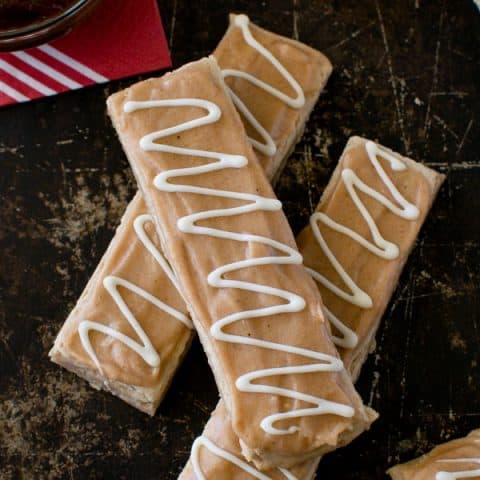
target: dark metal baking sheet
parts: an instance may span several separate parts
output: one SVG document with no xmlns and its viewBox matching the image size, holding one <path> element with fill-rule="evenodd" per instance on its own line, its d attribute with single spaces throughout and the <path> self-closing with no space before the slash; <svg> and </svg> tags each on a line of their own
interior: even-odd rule
<svg viewBox="0 0 480 480">
<path fill-rule="evenodd" d="M 480 14 L 471 0 L 344 0 L 210 1 L 165 0 L 160 3 L 175 66 L 209 53 L 224 33 L 229 10 L 244 11 L 264 27 L 299 39 L 327 53 L 336 68 L 299 144 L 296 148 L 276 188 L 296 233 L 306 223 L 350 134 L 366 135 L 449 175 L 402 276 L 377 336 L 378 346 L 367 362 L 358 385 L 365 401 L 380 412 L 381 417 L 370 431 L 350 446 L 325 458 L 320 467 L 321 479 L 383 479 L 386 467 L 428 451 L 433 445 L 480 427 L 480 266 L 480 137 L 479 132 Z M 0 110 L 0 479 L 175 479 L 187 458 L 192 440 L 199 434 L 217 400 L 216 388 L 199 343 L 195 342 L 157 415 L 152 419 L 48 362 L 47 353 L 58 330 L 103 253 L 136 186 L 105 111 L 106 96 L 133 82 L 134 78 Z"/>
</svg>

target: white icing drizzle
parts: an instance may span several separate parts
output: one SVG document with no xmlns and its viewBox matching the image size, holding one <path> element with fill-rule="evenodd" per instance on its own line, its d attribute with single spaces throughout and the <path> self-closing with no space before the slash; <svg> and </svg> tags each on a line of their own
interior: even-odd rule
<svg viewBox="0 0 480 480">
<path fill-rule="evenodd" d="M 192 446 L 191 455 L 191 459 L 192 465 L 195 475 L 198 480 L 206 480 L 200 465 L 199 453 L 201 446 L 207 449 L 212 453 L 235 465 L 258 480 L 272 480 L 272 478 L 264 473 L 263 473 L 248 463 L 227 451 L 221 448 L 209 439 L 203 435 L 198 437 L 197 437 Z M 278 469 L 287 480 L 300 480 L 291 473 L 288 469 L 279 467 Z"/>
<path fill-rule="evenodd" d="M 244 192 L 235 192 L 169 182 L 169 180 L 199 175 L 231 168 L 242 168 L 249 162 L 245 156 L 172 146 L 156 142 L 165 137 L 217 122 L 221 114 L 220 108 L 209 100 L 185 99 L 129 101 L 124 104 L 124 112 L 131 112 L 141 109 L 168 107 L 199 107 L 207 112 L 204 116 L 145 135 L 139 142 L 142 150 L 205 158 L 213 161 L 203 165 L 163 171 L 154 178 L 154 185 L 160 192 L 187 193 L 241 201 L 246 203 L 240 206 L 197 212 L 181 218 L 176 223 L 181 232 L 197 235 L 204 235 L 246 243 L 253 242 L 264 245 L 283 254 L 243 260 L 224 265 L 210 272 L 207 278 L 209 285 L 218 288 L 231 288 L 256 293 L 266 294 L 284 300 L 281 304 L 233 313 L 214 322 L 209 330 L 215 340 L 284 352 L 312 359 L 313 363 L 304 365 L 272 368 L 249 372 L 236 380 L 236 386 L 240 391 L 276 395 L 310 403 L 313 407 L 278 413 L 265 417 L 260 424 L 265 432 L 276 435 L 290 434 L 300 430 L 294 426 L 284 429 L 274 428 L 273 423 L 282 420 L 322 414 L 333 414 L 345 417 L 354 416 L 354 409 L 348 406 L 285 388 L 252 383 L 260 378 L 316 372 L 339 372 L 344 368 L 341 359 L 326 354 L 294 346 L 223 332 L 224 328 L 236 322 L 280 314 L 299 312 L 305 308 L 305 300 L 292 292 L 256 283 L 227 279 L 223 276 L 246 268 L 267 265 L 302 264 L 302 258 L 298 251 L 271 238 L 247 233 L 237 233 L 209 227 L 198 226 L 197 221 L 246 214 L 259 211 L 279 211 L 282 205 L 278 200 Z"/>
<path fill-rule="evenodd" d="M 350 349 L 354 348 L 358 343 L 358 337 L 356 333 L 346 325 L 324 305 L 324 310 L 327 317 L 330 322 L 342 336 L 338 336 L 332 333 L 331 335 L 334 343 L 336 345 L 343 348 Z M 307 269 L 312 275 L 315 279 L 314 271 Z"/>
<path fill-rule="evenodd" d="M 142 341 L 143 345 L 105 325 L 87 320 L 80 322 L 79 331 L 83 346 L 97 367 L 101 372 L 101 367 L 89 339 L 89 331 L 95 330 L 114 337 L 139 354 L 152 367 L 158 366 L 160 360 L 148 337 L 126 305 L 118 291 L 117 286 L 122 286 L 131 290 L 177 318 L 189 328 L 193 328 L 190 320 L 180 312 L 172 309 L 130 282 L 116 277 L 107 277 L 104 281 L 105 286 L 114 299 L 124 315 L 131 324 Z M 234 76 L 245 79 L 293 108 L 301 108 L 305 102 L 303 91 L 298 83 L 278 60 L 262 45 L 253 36 L 249 28 L 249 18 L 245 15 L 237 15 L 234 23 L 241 28 L 246 43 L 259 52 L 287 81 L 295 91 L 296 97 L 291 97 L 248 73 L 237 70 L 227 69 L 222 71 L 223 77 Z M 271 136 L 262 126 L 243 102 L 231 89 L 227 87 L 232 99 L 236 106 L 264 140 L 264 144 L 254 139 L 249 139 L 253 147 L 266 155 L 274 155 L 276 151 L 276 146 Z M 142 227 L 135 227 L 136 232 L 142 242 L 165 272 L 174 286 L 178 289 L 178 283 L 171 269 L 163 256 L 153 244 Z M 139 225 L 152 220 L 150 216 L 145 214 L 137 218 L 135 222 Z"/>
<path fill-rule="evenodd" d="M 254 38 L 249 27 L 249 18 L 245 15 L 236 15 L 233 23 L 242 30 L 244 40 L 248 45 L 254 49 L 273 66 L 278 73 L 285 79 L 295 92 L 295 97 L 289 96 L 269 84 L 262 81 L 252 74 L 236 69 L 222 69 L 223 78 L 232 77 L 240 78 L 249 82 L 281 101 L 292 108 L 298 109 L 303 107 L 305 103 L 305 98 L 303 90 L 298 83 L 288 71 L 278 60 L 274 55 Z M 265 155 L 271 156 L 276 153 L 277 148 L 270 133 L 261 125 L 241 99 L 228 86 L 227 88 L 233 102 L 237 108 L 263 140 L 264 144 L 250 137 L 248 138 L 254 148 Z"/>
<path fill-rule="evenodd" d="M 387 160 L 393 171 L 404 171 L 407 167 L 403 162 L 394 156 L 378 147 L 374 142 L 369 141 L 365 143 L 365 148 L 371 163 L 380 178 L 399 206 L 390 201 L 387 197 L 363 182 L 351 168 L 342 169 L 341 177 L 352 200 L 368 226 L 373 242 L 371 242 L 346 226 L 338 223 L 322 212 L 315 212 L 310 219 L 310 224 L 319 246 L 347 287 L 348 291 L 343 290 L 334 284 L 322 274 L 312 269 L 306 268 L 314 279 L 343 300 L 364 309 L 371 308 L 373 304 L 371 297 L 356 284 L 337 259 L 327 244 L 320 230 L 320 225 L 323 224 L 336 231 L 349 237 L 374 254 L 387 260 L 392 260 L 398 257 L 399 253 L 398 245 L 385 239 L 379 231 L 375 222 L 357 193 L 356 189 L 385 206 L 388 210 L 399 217 L 409 220 L 416 220 L 420 214 L 417 207 L 406 200 L 392 182 L 381 165 L 377 157 L 380 156 Z M 358 343 L 358 338 L 354 331 L 349 328 L 326 308 L 327 316 L 335 327 L 339 330 L 343 337 L 333 337 L 336 344 L 344 348 L 354 348 Z"/>
<path fill-rule="evenodd" d="M 453 480 L 465 478 L 469 478 L 480 477 L 480 468 L 477 469 L 461 470 L 451 472 L 441 471 L 438 472 L 435 477 L 435 480 Z M 437 460 L 437 462 L 444 463 L 460 464 L 465 463 L 475 464 L 480 465 L 480 458 L 460 458 L 456 459 L 451 459 Z"/>
<path fill-rule="evenodd" d="M 180 292 L 180 287 L 177 279 L 170 266 L 163 255 L 154 244 L 148 235 L 145 229 L 145 224 L 150 223 L 154 225 L 153 217 L 149 214 L 141 214 L 135 218 L 133 223 L 136 234 L 144 246 L 157 262 L 165 273 L 178 292 Z M 183 315 L 181 321 L 189 328 L 193 329 L 193 325 L 191 321 L 187 316 Z"/>
<path fill-rule="evenodd" d="M 119 286 L 127 289 L 148 301 L 161 310 L 175 318 L 189 328 L 193 328 L 191 321 L 186 315 L 166 304 L 140 287 L 125 279 L 111 275 L 104 277 L 103 284 L 125 318 L 132 327 L 139 338 L 141 343 L 105 324 L 84 319 L 79 325 L 78 330 L 83 347 L 99 371 L 103 374 L 102 369 L 89 337 L 90 330 L 96 331 L 112 337 L 125 345 L 138 354 L 151 368 L 158 368 L 160 364 L 160 357 L 148 336 L 126 303 L 119 291 Z M 145 230 L 145 223 L 154 221 L 149 214 L 138 215 L 134 221 L 134 230 L 142 243 L 164 271 L 174 286 L 178 289 L 178 283 L 170 267 L 163 256 L 148 236 Z"/>
</svg>

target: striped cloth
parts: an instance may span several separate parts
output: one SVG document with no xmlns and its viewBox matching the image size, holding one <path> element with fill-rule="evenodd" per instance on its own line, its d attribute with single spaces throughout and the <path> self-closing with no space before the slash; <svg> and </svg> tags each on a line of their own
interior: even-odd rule
<svg viewBox="0 0 480 480">
<path fill-rule="evenodd" d="M 156 0 L 104 0 L 92 16 L 66 35 L 47 44 L 22 51 L 0 53 L 0 106 L 19 102 L 23 102 L 127 76 L 170 67 L 171 62 Z"/>
</svg>

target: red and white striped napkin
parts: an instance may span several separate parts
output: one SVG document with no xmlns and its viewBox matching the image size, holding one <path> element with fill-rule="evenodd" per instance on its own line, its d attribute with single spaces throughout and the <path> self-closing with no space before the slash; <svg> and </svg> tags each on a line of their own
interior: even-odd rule
<svg viewBox="0 0 480 480">
<path fill-rule="evenodd" d="M 44 45 L 22 51 L 0 53 L 0 106 L 30 100 L 127 76 L 170 67 L 171 61 L 165 36 L 156 0 L 104 0 L 88 19 L 64 36 Z"/>
</svg>

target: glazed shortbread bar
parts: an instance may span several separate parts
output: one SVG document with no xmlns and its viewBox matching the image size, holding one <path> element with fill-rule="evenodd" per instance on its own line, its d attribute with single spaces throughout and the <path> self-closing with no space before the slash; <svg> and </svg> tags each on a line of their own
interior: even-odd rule
<svg viewBox="0 0 480 480">
<path fill-rule="evenodd" d="M 208 357 L 235 431 L 240 439 L 245 456 L 262 468 L 291 465 L 333 449 L 358 435 L 369 426 L 371 420 L 331 342 L 318 290 L 304 268 L 286 219 L 244 133 L 240 118 L 229 98 L 219 70 L 214 59 L 203 59 L 157 79 L 141 82 L 108 98 L 110 115 L 157 227 L 164 252 L 176 275 L 183 296 Z"/>
<path fill-rule="evenodd" d="M 154 414 L 180 361 L 187 349 L 193 334 L 192 325 L 186 313 L 186 307 L 177 290 L 174 277 L 161 252 L 156 233 L 141 195 L 137 194 L 127 210 L 108 250 L 60 332 L 50 353 L 51 359 L 89 381 L 94 387 L 106 389 L 146 413 Z M 237 77 L 229 92 L 246 114 L 242 117 L 249 126 L 254 125 L 263 136 L 263 141 L 251 140 L 271 179 L 281 166 L 283 156 L 290 150 L 331 71 L 331 64 L 322 54 L 302 44 L 260 29 L 250 24 L 248 18 L 242 15 L 231 17 L 231 25 L 214 54 L 229 70 L 224 73 L 228 81 Z M 289 88 L 294 97 L 289 97 Z"/>
<path fill-rule="evenodd" d="M 153 223 L 141 196 L 138 192 L 128 207 L 111 243 L 77 303 L 59 333 L 50 354 L 52 360 L 89 381 L 95 387 L 109 391 L 140 410 L 153 415 L 182 357 L 187 350 L 193 335 L 193 327 L 184 302 L 176 287 L 176 280 L 161 251 Z"/>
<path fill-rule="evenodd" d="M 267 31 L 251 23 L 246 15 L 230 15 L 230 25 L 225 35 L 213 53 L 218 63 L 232 99 L 240 114 L 257 156 L 268 177 L 275 179 L 294 145 L 301 135 L 308 117 L 330 75 L 332 68 L 328 59 L 318 51 L 299 42 Z"/>
<path fill-rule="evenodd" d="M 407 463 L 394 466 L 387 472 L 393 480 L 452 480 L 468 478 L 471 479 L 476 479 L 480 478 L 480 428 L 471 432 L 468 436 L 445 443 L 436 447 L 430 452 L 417 459 L 411 461 Z"/>
<path fill-rule="evenodd" d="M 398 281 L 400 274 L 440 186 L 445 176 L 421 164 L 365 139 L 353 136 L 349 141 L 315 212 L 310 219 L 310 223 L 298 237 L 297 242 L 307 268 L 319 286 L 326 312 L 334 331 L 334 340 L 347 369 L 355 381 L 372 346 L 380 321 Z"/>
<path fill-rule="evenodd" d="M 221 399 L 207 423 L 201 436 L 196 439 L 193 444 L 190 459 L 177 480 L 251 480 L 255 479 L 264 480 L 313 480 L 321 457 L 313 458 L 291 468 L 275 468 L 264 471 L 258 470 L 253 464 L 246 461 L 242 454 L 238 438 L 233 431 L 229 417 L 224 403 Z"/>
<path fill-rule="evenodd" d="M 402 267 L 441 183 L 443 176 L 370 141 L 357 137 L 351 137 L 337 167 L 309 224 L 296 239 L 305 264 L 315 268 L 310 270 L 319 283 L 327 312 L 335 332 L 334 340 L 351 373 L 357 377 L 377 328 L 386 303 L 390 297 Z M 242 459 L 240 445 L 229 424 L 227 412 L 220 402 L 200 437 L 195 441 L 189 462 L 180 476 L 180 480 L 193 480 L 202 476 L 206 478 L 237 480 L 258 478 L 311 480 L 320 457 L 287 471 L 273 470 L 261 473 Z M 365 285 L 364 298 L 370 297 L 373 305 L 367 310 L 359 306 L 349 308 L 353 300 L 342 288 L 342 280 L 360 297 L 359 288 L 351 285 Z M 373 225 L 375 243 L 368 246 L 361 239 L 368 239 Z M 377 256 L 384 259 L 376 264 L 378 280 L 370 266 Z M 341 236 L 328 236 L 327 230 L 341 232 Z M 390 252 L 387 259 L 382 257 L 381 247 Z M 352 247 L 352 243 L 360 243 L 362 250 Z M 393 245 L 399 250 L 396 256 Z"/>
</svg>

